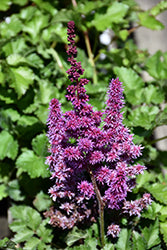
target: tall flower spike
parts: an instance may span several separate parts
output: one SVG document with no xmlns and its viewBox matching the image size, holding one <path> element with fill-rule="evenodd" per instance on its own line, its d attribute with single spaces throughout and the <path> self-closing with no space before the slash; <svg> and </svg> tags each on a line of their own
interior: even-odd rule
<svg viewBox="0 0 167 250">
<path fill-rule="evenodd" d="M 71 83 L 67 88 L 67 99 L 73 104 L 73 110 L 62 113 L 60 102 L 56 99 L 51 100 L 49 109 L 50 111 L 48 121 L 48 134 L 50 145 L 50 155 L 47 159 L 52 176 L 53 186 L 49 190 L 51 197 L 56 203 L 56 208 L 52 208 L 44 214 L 50 217 L 50 222 L 53 226 L 57 226 L 63 228 L 70 228 L 81 223 L 88 222 L 96 222 L 99 213 L 101 224 L 101 230 L 102 246 L 104 242 L 104 227 L 103 223 L 104 219 L 104 209 L 109 213 L 114 214 L 140 216 L 142 210 L 146 208 L 151 202 L 151 198 L 149 194 L 144 194 L 141 199 L 134 201 L 128 201 L 128 194 L 135 186 L 135 179 L 137 175 L 142 174 L 146 168 L 139 164 L 133 165 L 134 159 L 140 156 L 142 147 L 138 146 L 133 143 L 133 136 L 123 124 L 123 116 L 120 110 L 124 107 L 123 91 L 122 84 L 118 78 L 111 80 L 108 91 L 108 98 L 106 102 L 106 107 L 103 113 L 104 115 L 102 124 L 101 126 L 102 115 L 102 111 L 94 111 L 92 106 L 88 102 L 89 98 L 86 93 L 85 86 L 89 80 L 80 77 L 84 71 L 81 66 L 81 62 L 77 62 L 77 49 L 75 45 L 75 38 L 74 21 L 68 22 L 68 48 L 67 52 L 71 66 L 67 73 Z M 118 220 L 114 221 L 113 217 L 109 216 L 108 221 L 108 230 L 107 234 L 113 237 L 117 237 L 120 231 Z"/>
</svg>

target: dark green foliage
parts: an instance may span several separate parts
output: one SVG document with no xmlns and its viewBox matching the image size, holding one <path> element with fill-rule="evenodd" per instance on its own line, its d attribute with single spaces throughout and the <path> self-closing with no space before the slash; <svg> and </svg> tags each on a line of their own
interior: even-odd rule
<svg viewBox="0 0 167 250">
<path fill-rule="evenodd" d="M 133 37 L 132 21 L 136 28 L 145 27 L 156 31 L 164 28 L 163 24 L 157 20 L 157 15 L 167 9 L 166 1 L 161 1 L 151 9 L 147 11 L 141 10 L 134 0 L 103 0 L 86 1 L 80 0 L 76 1 L 40 0 L 0 0 L 0 7 L 0 141 L 0 200 L 7 199 L 13 220 L 9 227 L 13 234 L 11 239 L 5 238 L 0 241 L 0 249 L 72 249 L 77 250 L 82 249 L 99 249 L 100 243 L 99 239 L 98 224 L 94 224 L 88 229 L 75 228 L 70 232 L 52 228 L 42 214 L 53 204 L 47 192 L 51 182 L 45 161 L 47 154 L 48 142 L 45 135 L 47 129 L 46 125 L 49 101 L 55 96 L 62 104 L 62 108 L 65 112 L 71 108 L 67 102 L 65 96 L 68 83 L 66 72 L 68 68 L 66 51 L 67 45 L 66 30 L 68 21 L 74 20 L 77 30 L 77 47 L 79 47 L 78 58 L 85 70 L 84 76 L 91 80 L 86 88 L 90 98 L 90 102 L 98 110 L 104 108 L 105 95 L 110 78 L 118 76 L 123 83 L 126 105 L 124 112 L 125 122 L 135 135 L 135 142 L 144 144 L 143 157 L 139 160 L 147 166 L 147 171 L 138 178 L 135 190 L 139 197 L 145 192 L 150 192 L 154 201 L 147 211 L 142 214 L 142 218 L 132 219 L 123 217 L 121 227 L 123 228 L 118 239 L 106 238 L 105 250 L 124 250 L 167 249 L 167 175 L 161 172 L 167 169 L 167 151 L 162 152 L 156 149 L 153 137 L 153 132 L 156 127 L 167 124 L 167 105 L 162 110 L 162 105 L 167 99 L 167 52 L 157 51 L 154 55 L 150 56 L 147 51 L 139 50 L 135 44 Z M 113 47 L 109 50 L 99 42 L 99 36 L 107 27 L 113 31 L 112 42 L 116 42 L 117 48 Z M 143 71 L 147 72 L 153 79 L 146 82 L 141 77 Z M 102 53 L 106 56 L 103 60 L 99 58 Z"/>
</svg>

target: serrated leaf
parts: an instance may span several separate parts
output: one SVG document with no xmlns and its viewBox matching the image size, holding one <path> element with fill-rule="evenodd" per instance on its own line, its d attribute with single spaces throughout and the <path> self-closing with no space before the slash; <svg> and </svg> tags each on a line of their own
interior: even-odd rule
<svg viewBox="0 0 167 250">
<path fill-rule="evenodd" d="M 147 218 L 151 220 L 155 220 L 158 214 L 160 214 L 161 209 L 162 211 L 162 207 L 159 203 L 153 202 L 152 203 L 149 207 L 148 205 L 147 211 L 146 209 L 143 213 L 142 211 L 142 217 Z"/>
<path fill-rule="evenodd" d="M 17 113 L 19 112 L 11 108 L 3 110 L 2 111 L 2 116 L 6 118 L 6 119 L 10 119 L 14 122 L 16 122 L 18 119 L 19 121 L 20 115 L 21 114 Z"/>
<path fill-rule="evenodd" d="M 24 39 L 20 37 L 20 38 L 14 41 L 6 43 L 2 48 L 2 51 L 6 54 L 4 55 L 8 56 L 12 54 L 15 54 L 22 53 L 22 51 L 24 51 L 27 47 L 27 46 Z"/>
<path fill-rule="evenodd" d="M 23 115 L 19 120 L 17 124 L 24 127 L 29 126 L 31 126 L 38 122 L 38 119 L 37 118 L 33 116 Z"/>
<path fill-rule="evenodd" d="M 80 230 L 75 227 L 74 227 L 70 233 L 69 231 L 69 235 L 68 233 L 66 240 L 66 244 L 69 246 L 71 246 L 76 242 L 81 239 L 85 239 L 87 237 L 87 233 L 84 232 Z"/>
<path fill-rule="evenodd" d="M 163 102 L 165 98 L 164 92 L 158 88 L 152 85 L 149 86 L 144 88 L 143 93 L 145 100 L 146 103 L 148 104 L 152 103 L 157 104 L 159 104 Z"/>
<path fill-rule="evenodd" d="M 18 220 L 24 229 L 25 226 L 32 229 L 32 230 L 36 231 L 39 226 L 40 225 L 42 220 L 40 214 L 34 209 L 30 207 L 26 206 L 12 206 L 10 210 L 14 219 Z M 22 231 L 21 227 L 20 229 L 20 230 Z"/>
<path fill-rule="evenodd" d="M 42 15 L 40 12 L 40 15 L 36 15 L 23 27 L 23 31 L 28 33 L 31 37 L 33 42 L 35 42 L 39 40 L 38 34 L 39 35 L 41 30 L 48 25 L 49 17 L 48 15 Z"/>
<path fill-rule="evenodd" d="M 98 31 L 104 31 L 104 29 L 111 27 L 111 24 L 114 23 L 121 23 L 128 10 L 128 5 L 122 3 L 116 2 L 113 3 L 113 4 L 109 6 L 106 13 L 96 13 L 94 18 L 92 22 L 90 23 L 91 27 L 92 25 L 96 27 Z"/>
<path fill-rule="evenodd" d="M 114 67 L 114 71 L 117 76 L 118 76 L 120 81 L 122 81 L 125 87 L 125 93 L 129 91 L 127 90 L 134 90 L 142 88 L 144 85 L 144 83 L 141 77 L 139 77 L 137 73 L 132 69 L 131 68 L 119 67 Z"/>
<path fill-rule="evenodd" d="M 16 220 L 18 221 L 13 221 L 9 226 L 9 227 L 12 231 L 17 233 L 18 232 L 23 230 L 26 229 L 26 224 L 21 221 L 20 221 Z"/>
<path fill-rule="evenodd" d="M 14 239 L 15 242 L 18 243 L 23 242 L 28 240 L 33 236 L 34 232 L 31 230 L 27 228 L 26 228 L 23 230 L 16 233 L 18 234 L 15 234 Z"/>
<path fill-rule="evenodd" d="M 39 245 L 41 241 L 42 240 L 36 237 L 33 237 L 28 240 L 26 242 L 24 246 L 24 249 L 27 250 L 34 250 L 38 249 L 38 245 Z"/>
<path fill-rule="evenodd" d="M 145 250 L 147 249 L 147 245 L 142 236 L 138 232 L 134 231 L 132 233 L 132 242 L 133 242 L 132 246 L 132 250 Z"/>
<path fill-rule="evenodd" d="M 49 222 L 49 220 L 46 220 L 42 221 L 42 222 L 37 230 L 37 234 L 42 241 L 42 242 L 46 243 L 50 243 L 52 240 L 54 236 L 52 230 L 52 228 L 48 229 L 50 228 L 46 228 L 46 224 L 47 226 Z"/>
<path fill-rule="evenodd" d="M 0 159 L 2 160 L 6 157 L 13 159 L 15 159 L 17 155 L 18 151 L 18 145 L 17 141 L 15 141 L 12 135 L 11 135 L 6 131 L 2 131 L 0 134 L 0 141 L 4 143 L 1 143 L 0 148 Z"/>
<path fill-rule="evenodd" d="M 103 250 L 115 250 L 115 248 L 113 244 L 111 243 L 106 243 L 104 247 L 103 246 Z"/>
<path fill-rule="evenodd" d="M 161 240 L 160 241 L 159 234 L 159 223 L 158 219 L 153 223 L 155 224 L 151 224 L 148 229 L 148 227 L 145 227 L 142 231 L 142 233 L 147 243 L 147 249 L 151 249 L 150 248 L 155 246 L 159 244 Z"/>
<path fill-rule="evenodd" d="M 159 219 L 159 220 L 164 222 L 167 218 L 167 206 L 162 206 L 164 207 L 161 206 L 160 214 Z"/>
<path fill-rule="evenodd" d="M 32 146 L 33 150 L 37 155 L 46 157 L 48 154 L 47 155 L 48 149 L 48 139 L 45 134 L 41 134 L 37 136 L 32 140 Z"/>
<path fill-rule="evenodd" d="M 125 92 L 126 96 L 126 100 L 133 105 L 139 105 L 143 103 L 145 101 L 144 98 L 143 91 L 144 93 L 143 88 L 139 89 L 126 89 Z"/>
<path fill-rule="evenodd" d="M 0 23 L 0 33 L 2 36 L 3 37 L 7 39 L 8 38 L 10 38 L 18 34 L 22 29 L 22 24 L 18 17 L 16 16 L 18 15 L 14 15 L 10 16 L 7 22 L 3 21 L 4 22 Z"/>
<path fill-rule="evenodd" d="M 163 236 L 163 239 L 166 244 L 167 247 L 167 221 L 163 222 L 161 222 L 160 225 L 160 231 Z"/>
<path fill-rule="evenodd" d="M 58 89 L 53 86 L 52 84 L 45 80 L 40 80 L 39 83 L 39 89 L 35 98 L 35 101 L 37 101 L 43 104 L 48 104 L 52 98 L 58 98 Z"/>
<path fill-rule="evenodd" d="M 161 51 L 157 51 L 154 55 L 149 58 L 146 63 L 146 67 L 149 69 L 147 70 L 149 74 L 153 77 L 157 79 L 166 79 L 167 77 L 167 67 L 166 56 L 165 52 L 164 55 Z"/>
<path fill-rule="evenodd" d="M 83 14 L 86 14 L 96 9 L 96 10 L 101 7 L 106 5 L 106 3 L 104 2 L 98 1 L 94 2 L 90 1 L 89 2 L 85 1 L 85 2 L 78 3 L 77 11 Z"/>
<path fill-rule="evenodd" d="M 153 30 L 160 30 L 164 28 L 165 27 L 160 21 L 156 20 L 154 16 L 149 15 L 149 12 L 147 11 L 139 13 L 138 14 L 140 20 L 140 24 L 145 27 Z"/>
<path fill-rule="evenodd" d="M 23 95 L 25 94 L 29 87 L 29 86 L 33 84 L 34 79 L 34 75 L 31 69 L 30 68 L 19 66 L 21 67 L 15 68 L 10 68 L 12 73 L 12 77 L 11 88 L 12 86 L 15 90 L 19 98 Z"/>
<path fill-rule="evenodd" d="M 21 169 L 22 171 L 27 172 L 30 176 L 32 178 L 36 178 L 40 177 L 45 178 L 49 176 L 49 172 L 47 171 L 47 167 L 45 164 L 45 157 L 40 157 L 34 154 L 34 152 L 30 150 L 26 150 L 28 151 L 23 152 L 18 158 L 16 162 L 17 168 Z"/>
<path fill-rule="evenodd" d="M 21 64 L 25 64 L 26 63 L 27 65 L 27 60 L 22 56 L 18 54 L 12 54 L 8 56 L 6 60 L 7 60 L 7 63 L 11 66 L 17 66 Z"/>
<path fill-rule="evenodd" d="M 165 1 L 160 1 L 159 3 L 152 8 L 150 12 L 151 14 L 151 15 L 155 16 L 159 15 L 159 14 L 167 9 L 167 2 Z"/>
<path fill-rule="evenodd" d="M 145 184 L 149 183 L 150 181 L 154 181 L 156 177 L 153 173 L 150 173 L 146 171 L 143 171 L 145 172 L 141 175 L 137 176 L 137 187 L 138 189 L 145 186 Z"/>
<path fill-rule="evenodd" d="M 49 195 L 44 194 L 43 191 L 40 191 L 40 194 L 39 192 L 33 202 L 33 204 L 37 209 L 37 210 L 41 212 L 42 211 L 43 211 L 47 210 L 52 203 L 51 198 L 50 199 Z"/>
<path fill-rule="evenodd" d="M 137 126 L 144 127 L 145 129 L 149 129 L 154 127 L 156 125 L 152 122 L 155 120 L 156 116 L 159 112 L 159 108 L 156 106 L 144 106 L 144 105 L 142 106 L 137 108 L 133 110 L 132 111 L 128 117 L 129 120 L 131 125 L 136 127 Z"/>
<path fill-rule="evenodd" d="M 119 250 L 124 250 L 131 249 L 130 242 L 130 231 L 127 229 L 122 229 L 120 233 L 119 232 L 119 237 L 118 241 L 116 245 L 116 249 Z"/>
<path fill-rule="evenodd" d="M 35 114 L 39 119 L 42 123 L 46 124 L 48 117 L 49 112 L 48 109 L 48 104 L 46 105 L 40 105 L 36 111 L 35 110 Z"/>
<path fill-rule="evenodd" d="M 50 248 L 52 247 L 42 242 L 40 242 L 38 246 L 38 250 L 44 250 L 42 249 L 52 250 L 54 248 Z"/>
<path fill-rule="evenodd" d="M 162 184 L 158 183 L 153 183 L 152 185 L 148 186 L 147 185 L 147 190 L 151 193 L 154 198 L 164 204 L 167 204 L 167 185 Z"/>
</svg>

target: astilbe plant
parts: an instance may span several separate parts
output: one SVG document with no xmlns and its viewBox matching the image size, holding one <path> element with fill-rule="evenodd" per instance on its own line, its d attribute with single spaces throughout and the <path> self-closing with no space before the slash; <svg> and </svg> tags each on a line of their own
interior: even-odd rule
<svg viewBox="0 0 167 250">
<path fill-rule="evenodd" d="M 132 191 L 135 186 L 135 180 L 136 176 L 143 173 L 145 167 L 139 164 L 132 165 L 136 158 L 140 156 L 142 147 L 133 143 L 133 136 L 123 124 L 123 115 L 121 110 L 124 105 L 123 91 L 122 84 L 118 79 L 112 79 L 109 85 L 108 94 L 108 98 L 106 102 L 106 107 L 104 111 L 94 111 L 92 106 L 88 104 L 89 98 L 84 87 L 89 81 L 81 77 L 84 71 L 81 66 L 81 62 L 76 62 L 77 52 L 74 39 L 75 39 L 74 21 L 68 23 L 68 60 L 71 66 L 67 73 L 72 85 L 67 87 L 67 99 L 73 104 L 73 110 L 62 113 L 61 109 L 61 105 L 57 99 L 52 99 L 50 103 L 50 111 L 48 121 L 48 134 L 50 145 L 50 155 L 47 159 L 54 184 L 49 190 L 51 196 L 56 205 L 46 212 L 46 216 L 50 216 L 50 224 L 65 229 L 70 229 L 76 225 L 87 222 L 95 222 L 99 216 L 100 220 L 100 228 L 102 245 L 104 245 L 104 210 L 111 214 L 115 211 L 121 214 L 135 215 L 140 216 L 141 211 L 148 206 L 151 202 L 150 194 L 145 193 L 141 199 L 133 201 L 127 201 L 127 193 Z M 117 237 L 120 231 L 120 226 L 113 221 L 109 221 L 107 234 L 113 237 Z"/>
</svg>

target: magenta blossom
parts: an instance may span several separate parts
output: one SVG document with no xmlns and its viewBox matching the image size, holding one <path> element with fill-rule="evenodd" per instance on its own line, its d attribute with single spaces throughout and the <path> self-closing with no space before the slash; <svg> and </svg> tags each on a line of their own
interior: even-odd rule
<svg viewBox="0 0 167 250">
<path fill-rule="evenodd" d="M 122 84 L 118 78 L 110 81 L 108 92 L 108 96 L 104 112 L 98 111 L 94 111 L 92 106 L 88 104 L 89 98 L 86 93 L 85 86 L 89 81 L 81 77 L 84 71 L 81 66 L 81 62 L 76 62 L 77 51 L 74 40 L 75 36 L 74 25 L 74 21 L 68 22 L 68 48 L 67 52 L 71 66 L 67 73 L 72 84 L 67 87 L 67 98 L 72 104 L 73 110 L 63 113 L 61 110 L 61 105 L 57 99 L 52 99 L 49 106 L 50 111 L 48 121 L 48 134 L 50 145 L 50 155 L 47 159 L 51 172 L 54 185 L 49 191 L 52 198 L 56 203 L 56 207 L 45 213 L 50 217 L 50 224 L 64 228 L 70 228 L 86 221 L 95 221 L 98 215 L 98 204 L 96 195 L 97 191 L 105 210 L 112 211 L 120 211 L 120 213 L 140 216 L 141 211 L 151 203 L 150 194 L 145 194 L 140 200 L 134 201 L 127 201 L 127 195 L 135 186 L 135 180 L 136 176 L 143 173 L 145 167 L 139 164 L 132 165 L 135 159 L 140 156 L 142 147 L 133 143 L 133 136 L 123 124 L 123 116 L 121 110 L 124 105 L 123 91 Z M 111 221 L 107 234 L 115 237 L 119 234 L 120 228 Z"/>
</svg>

